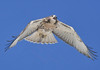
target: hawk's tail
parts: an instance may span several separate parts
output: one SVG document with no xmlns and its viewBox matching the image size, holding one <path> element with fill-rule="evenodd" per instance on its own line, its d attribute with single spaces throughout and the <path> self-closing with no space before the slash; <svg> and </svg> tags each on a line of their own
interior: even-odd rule
<svg viewBox="0 0 100 70">
<path fill-rule="evenodd" d="M 57 41 L 54 36 L 52 32 L 49 31 L 40 33 L 40 32 L 37 31 L 35 32 L 31 35 L 25 38 L 25 40 L 36 43 L 49 44 L 57 43 Z"/>
</svg>

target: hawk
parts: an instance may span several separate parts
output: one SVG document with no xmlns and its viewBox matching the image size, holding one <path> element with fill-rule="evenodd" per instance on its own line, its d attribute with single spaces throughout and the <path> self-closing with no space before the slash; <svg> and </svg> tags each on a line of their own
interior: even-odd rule
<svg viewBox="0 0 100 70">
<path fill-rule="evenodd" d="M 19 35 L 19 36 L 14 39 L 16 40 L 13 40 L 10 44 L 6 49 L 6 50 L 15 46 L 17 43 L 18 42 L 24 39 L 31 42 L 36 43 L 48 44 L 52 44 L 57 43 L 57 41 L 54 36 L 53 34 L 55 34 L 57 36 L 66 43 L 74 47 L 81 53 L 85 55 L 93 60 L 93 59 L 97 59 L 94 57 L 97 56 L 93 53 L 97 53 L 93 51 L 88 47 L 86 46 L 82 40 L 78 35 L 73 28 L 74 27 L 68 26 L 70 25 L 65 24 L 57 19 L 56 15 L 54 15 L 44 18 L 36 20 L 31 21 L 26 27 Z"/>
</svg>

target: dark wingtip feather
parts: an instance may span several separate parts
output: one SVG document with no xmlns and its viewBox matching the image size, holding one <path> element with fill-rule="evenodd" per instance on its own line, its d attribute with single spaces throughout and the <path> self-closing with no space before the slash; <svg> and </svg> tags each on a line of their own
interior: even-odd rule
<svg viewBox="0 0 100 70">
<path fill-rule="evenodd" d="M 90 57 L 94 62 L 95 58 L 96 60 L 98 56 L 95 54 L 98 53 L 92 50 L 94 48 L 92 48 L 88 46 L 87 47 L 89 51 L 89 53 L 91 57 Z"/>
<path fill-rule="evenodd" d="M 12 38 L 17 38 L 17 36 L 12 36 Z"/>
<path fill-rule="evenodd" d="M 8 45 L 5 49 L 5 52 L 8 52 L 6 51 L 10 48 L 9 47 Z"/>
<path fill-rule="evenodd" d="M 10 50 L 10 45 L 14 42 L 17 37 L 18 36 L 13 36 L 11 37 L 15 39 L 11 40 L 8 40 L 6 41 L 10 43 L 6 44 L 7 47 L 5 49 L 5 53 L 9 48 Z"/>
</svg>

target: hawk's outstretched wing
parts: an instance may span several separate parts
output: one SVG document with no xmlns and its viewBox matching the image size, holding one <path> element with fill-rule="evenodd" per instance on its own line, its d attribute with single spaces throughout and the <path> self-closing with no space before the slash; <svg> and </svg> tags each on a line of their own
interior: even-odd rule
<svg viewBox="0 0 100 70">
<path fill-rule="evenodd" d="M 10 48 L 16 45 L 18 41 L 19 41 L 31 34 L 37 30 L 39 26 L 40 28 L 41 24 L 41 21 L 42 23 L 43 19 L 39 19 L 37 20 L 31 21 L 26 27 L 20 34 L 16 39 L 11 42 L 10 46 L 7 47 L 6 50 L 9 48 Z"/>
<path fill-rule="evenodd" d="M 53 30 L 53 33 L 61 39 L 66 42 L 66 43 L 76 48 L 80 53 L 82 53 L 90 58 L 93 59 L 93 58 L 96 58 L 94 57 L 95 56 L 95 54 L 93 54 L 93 51 L 92 51 L 85 45 L 81 39 L 77 34 L 75 31 L 71 26 L 69 26 L 59 21 L 58 21 L 58 23 L 56 24 L 57 27 Z M 92 57 L 93 57 L 93 58 Z"/>
</svg>

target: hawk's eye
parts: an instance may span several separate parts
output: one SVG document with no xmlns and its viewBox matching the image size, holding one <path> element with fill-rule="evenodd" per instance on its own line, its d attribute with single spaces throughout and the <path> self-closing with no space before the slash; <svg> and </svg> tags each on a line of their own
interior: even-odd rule
<svg viewBox="0 0 100 70">
<path fill-rule="evenodd" d="M 57 19 L 57 17 L 53 17 L 53 19 Z"/>
</svg>

